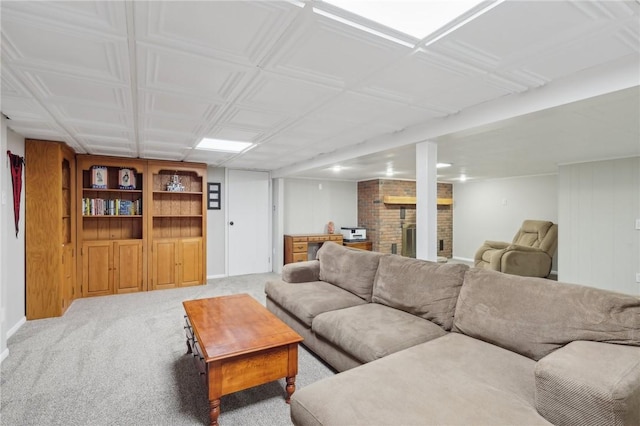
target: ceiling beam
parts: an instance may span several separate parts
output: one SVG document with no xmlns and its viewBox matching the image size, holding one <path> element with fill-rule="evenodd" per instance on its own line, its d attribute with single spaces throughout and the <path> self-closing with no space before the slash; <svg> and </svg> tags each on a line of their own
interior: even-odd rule
<svg viewBox="0 0 640 426">
<path fill-rule="evenodd" d="M 640 66 L 638 56 L 631 55 L 616 61 L 572 75 L 568 78 L 558 79 L 544 86 L 525 92 L 507 96 L 469 108 L 462 112 L 406 128 L 401 131 L 377 137 L 350 147 L 272 171 L 272 178 L 285 177 L 312 169 L 329 166 L 333 164 L 390 149 L 432 140 L 442 136 L 491 124 L 602 95 L 633 87 L 640 86 L 640 78 L 638 71 Z"/>
</svg>

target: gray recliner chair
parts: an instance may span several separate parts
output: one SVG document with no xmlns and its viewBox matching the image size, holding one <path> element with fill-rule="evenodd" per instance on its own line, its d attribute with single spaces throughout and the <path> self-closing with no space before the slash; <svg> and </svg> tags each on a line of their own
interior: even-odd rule
<svg viewBox="0 0 640 426">
<path fill-rule="evenodd" d="M 477 251 L 474 258 L 475 267 L 499 271 L 508 274 L 537 277 L 546 277 L 550 274 L 553 256 L 557 248 L 558 231 L 557 224 L 548 221 L 530 220 L 525 220 L 513 239 L 512 243 L 492 241 L 486 241 Z"/>
</svg>

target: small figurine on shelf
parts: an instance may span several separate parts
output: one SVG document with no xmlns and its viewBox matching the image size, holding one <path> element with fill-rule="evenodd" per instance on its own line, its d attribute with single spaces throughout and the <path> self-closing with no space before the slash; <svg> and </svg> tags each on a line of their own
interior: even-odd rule
<svg viewBox="0 0 640 426">
<path fill-rule="evenodd" d="M 167 191 L 176 192 L 180 192 L 184 191 L 184 185 L 181 183 L 179 175 L 177 173 L 172 176 L 170 180 L 167 184 Z"/>
</svg>

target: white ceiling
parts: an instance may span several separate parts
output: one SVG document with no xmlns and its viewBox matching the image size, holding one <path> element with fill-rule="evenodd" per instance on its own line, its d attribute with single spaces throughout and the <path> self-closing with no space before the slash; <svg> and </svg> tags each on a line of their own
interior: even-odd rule
<svg viewBox="0 0 640 426">
<path fill-rule="evenodd" d="M 360 180 L 384 176 L 390 163 L 397 178 L 415 178 L 414 143 L 430 140 L 438 144 L 438 158 L 455 166 L 439 171 L 442 180 L 453 181 L 463 172 L 472 179 L 555 173 L 559 164 L 640 155 L 640 3 L 636 1 L 506 1 L 438 39 L 439 32 L 420 41 L 404 37 L 417 44 L 414 49 L 314 13 L 311 6 L 332 9 L 321 2 L 254 1 L 154 2 L 93 1 L 81 2 L 15 2 L 1 1 L 2 62 L 1 109 L 13 130 L 29 138 L 64 141 L 79 153 L 206 162 L 214 166 L 272 171 L 274 177 L 295 176 Z M 254 141 L 258 146 L 241 154 L 217 153 L 192 149 L 204 137 Z M 355 18 L 358 24 L 403 37 L 365 20 Z M 338 175 L 329 168 L 336 163 L 343 167 Z M 464 17 L 442 30 L 454 28 Z"/>
</svg>

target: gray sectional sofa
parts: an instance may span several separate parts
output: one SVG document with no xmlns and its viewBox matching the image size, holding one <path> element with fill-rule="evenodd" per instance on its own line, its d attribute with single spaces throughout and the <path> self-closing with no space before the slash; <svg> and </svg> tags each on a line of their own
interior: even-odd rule
<svg viewBox="0 0 640 426">
<path fill-rule="evenodd" d="M 341 373 L 295 391 L 291 403 L 291 418 L 295 425 L 592 425 L 640 425 L 640 298 L 576 285 L 535 278 L 520 277 L 453 264 L 436 263 L 346 248 L 334 243 L 325 243 L 318 252 L 318 260 L 285 265 L 281 280 L 266 283 L 267 308 L 303 336 L 305 345 Z"/>
</svg>

